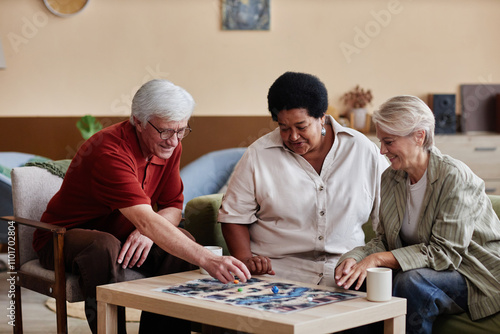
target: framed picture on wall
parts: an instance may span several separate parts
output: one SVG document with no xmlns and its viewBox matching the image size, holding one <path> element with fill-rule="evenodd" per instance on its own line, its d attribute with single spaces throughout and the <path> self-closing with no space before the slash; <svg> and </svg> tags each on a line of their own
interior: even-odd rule
<svg viewBox="0 0 500 334">
<path fill-rule="evenodd" d="M 222 0 L 222 30 L 269 30 L 270 24 L 270 0 Z"/>
</svg>

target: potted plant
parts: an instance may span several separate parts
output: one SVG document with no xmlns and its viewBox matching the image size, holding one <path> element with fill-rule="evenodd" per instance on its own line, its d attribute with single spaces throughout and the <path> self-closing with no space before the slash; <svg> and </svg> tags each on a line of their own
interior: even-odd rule
<svg viewBox="0 0 500 334">
<path fill-rule="evenodd" d="M 92 135 L 102 130 L 103 126 L 101 122 L 100 122 L 94 117 L 90 115 L 85 115 L 76 123 L 76 127 L 79 129 L 81 134 L 84 139 L 85 140 L 89 139 Z"/>
<path fill-rule="evenodd" d="M 365 132 L 369 131 L 369 121 L 367 118 L 368 111 L 365 107 L 372 102 L 373 96 L 370 89 L 367 90 L 363 89 L 357 84 L 353 90 L 347 92 L 341 97 L 341 101 L 348 107 L 350 112 L 351 126 L 356 129 Z"/>
</svg>

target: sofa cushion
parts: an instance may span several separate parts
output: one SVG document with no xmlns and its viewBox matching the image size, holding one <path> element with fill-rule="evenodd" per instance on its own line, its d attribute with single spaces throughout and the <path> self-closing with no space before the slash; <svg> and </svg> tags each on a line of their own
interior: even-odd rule
<svg viewBox="0 0 500 334">
<path fill-rule="evenodd" d="M 191 233 L 198 243 L 205 246 L 209 246 L 218 245 L 223 247 L 223 255 L 229 255 L 227 245 L 222 234 L 221 225 L 218 221 L 218 211 L 220 207 L 223 195 L 224 194 L 211 194 L 197 197 L 188 202 L 185 209 L 185 215 L 184 228 Z"/>
<path fill-rule="evenodd" d="M 365 235 L 365 243 L 368 243 L 371 239 L 375 237 L 376 235 L 375 231 L 373 229 L 372 224 L 370 219 L 369 221 L 365 223 L 362 227 L 363 230 Z"/>
<path fill-rule="evenodd" d="M 214 194 L 220 192 L 220 189 L 225 185 L 235 166 L 247 148 L 229 148 L 210 152 L 202 156 L 188 164 L 181 169 L 180 173 L 184 186 L 184 208 L 190 200 L 199 196 Z"/>
<path fill-rule="evenodd" d="M 492 203 L 492 206 L 498 217 L 500 217 L 500 195 L 489 195 L 489 197 Z"/>
<path fill-rule="evenodd" d="M 24 166 L 27 163 L 31 162 L 46 161 L 50 159 L 44 157 L 26 153 L 16 152 L 0 152 L 0 182 L 6 183 L 7 185 L 11 186 L 11 172 L 12 168 Z"/>
<path fill-rule="evenodd" d="M 500 313 L 475 321 L 472 321 L 468 313 L 464 313 L 456 315 L 440 315 L 433 324 L 433 333 L 440 334 L 459 334 L 494 333 L 499 333 L 500 327 Z"/>
<path fill-rule="evenodd" d="M 51 270 L 48 270 L 42 267 L 38 259 L 34 259 L 36 260 L 31 260 L 23 264 L 20 269 L 24 272 L 37 275 L 41 279 L 53 281 L 55 280 L 55 272 Z M 75 302 L 84 300 L 81 290 L 78 282 L 79 276 L 67 272 L 66 275 L 67 282 L 66 285 L 66 295 L 67 301 L 71 302 Z"/>
</svg>

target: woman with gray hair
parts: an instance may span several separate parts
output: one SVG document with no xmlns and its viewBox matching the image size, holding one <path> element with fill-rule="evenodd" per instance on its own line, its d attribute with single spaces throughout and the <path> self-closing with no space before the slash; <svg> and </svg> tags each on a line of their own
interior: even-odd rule
<svg viewBox="0 0 500 334">
<path fill-rule="evenodd" d="M 347 289 L 356 282 L 355 289 L 359 289 L 363 284 L 368 268 L 377 267 L 386 267 L 394 269 L 393 295 L 407 299 L 407 333 L 431 333 L 433 323 L 438 315 L 469 312 L 472 320 L 482 319 L 500 311 L 500 222 L 484 189 L 484 182 L 463 163 L 443 154 L 433 146 L 434 114 L 423 101 L 413 96 L 398 96 L 388 100 L 372 116 L 381 145 L 381 152 L 391 161 L 391 167 L 382 174 L 381 189 L 380 219 L 376 237 L 364 246 L 358 247 L 343 255 L 335 272 L 337 284 Z"/>
</svg>

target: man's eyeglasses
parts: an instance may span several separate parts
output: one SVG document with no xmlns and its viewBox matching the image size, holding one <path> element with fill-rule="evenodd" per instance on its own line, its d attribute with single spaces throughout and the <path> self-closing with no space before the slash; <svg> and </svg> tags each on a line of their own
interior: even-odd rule
<svg viewBox="0 0 500 334">
<path fill-rule="evenodd" d="M 162 131 L 161 131 L 157 128 L 149 121 L 147 122 L 159 133 L 162 140 L 166 140 L 170 138 L 175 134 L 176 134 L 178 139 L 181 140 L 187 136 L 188 136 L 192 129 L 188 127 L 182 128 L 177 130 L 171 129 L 166 129 Z"/>
</svg>

